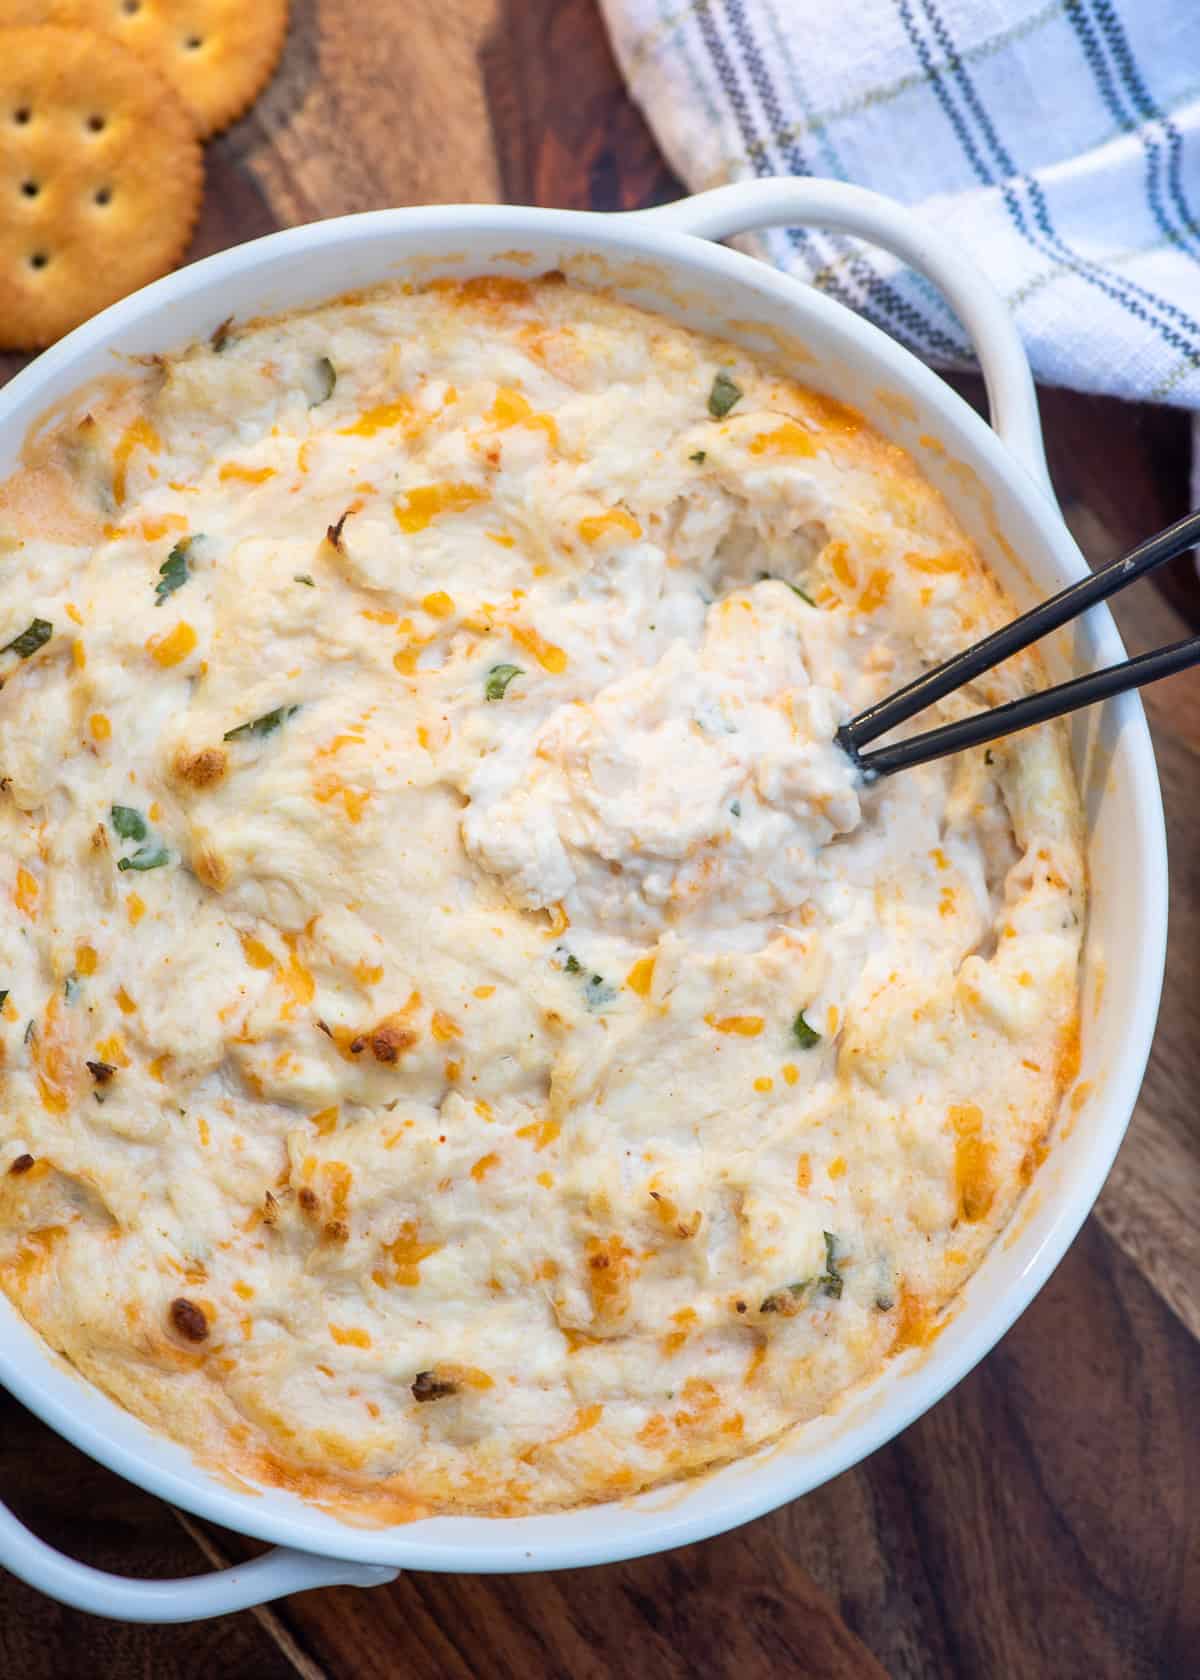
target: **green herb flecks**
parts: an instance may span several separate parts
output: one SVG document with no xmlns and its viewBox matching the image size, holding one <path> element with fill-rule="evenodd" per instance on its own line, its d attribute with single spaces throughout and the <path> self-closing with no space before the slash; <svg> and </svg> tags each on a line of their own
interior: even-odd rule
<svg viewBox="0 0 1200 1680">
<path fill-rule="evenodd" d="M 337 371 L 328 356 L 322 356 L 315 362 L 314 387 L 318 393 L 310 402 L 310 408 L 317 406 L 326 401 L 333 395 L 337 381 Z"/>
<path fill-rule="evenodd" d="M 29 658 L 51 639 L 54 627 L 50 621 L 35 617 L 25 631 L 0 648 L 0 653 L 14 652 L 23 660 Z"/>
<path fill-rule="evenodd" d="M 822 1294 L 838 1300 L 842 1294 L 844 1281 L 836 1263 L 837 1245 L 837 1237 L 828 1231 L 823 1231 L 826 1254 L 826 1270 L 818 1280 L 818 1287 Z"/>
<path fill-rule="evenodd" d="M 300 709 L 298 704 L 281 706 L 225 733 L 223 738 L 226 742 L 242 739 L 267 737 L 275 732 Z"/>
<path fill-rule="evenodd" d="M 9 996 L 9 989 L 0 989 L 0 1010 L 3 1010 Z"/>
<path fill-rule="evenodd" d="M 122 858 L 118 862 L 118 869 L 122 872 L 131 870 L 142 872 L 165 866 L 169 861 L 169 851 L 160 841 L 154 841 L 140 847 L 131 857 Z"/>
<path fill-rule="evenodd" d="M 800 1313 L 814 1290 L 833 1299 L 839 1299 L 843 1292 L 844 1280 L 837 1264 L 838 1239 L 832 1232 L 823 1231 L 825 1250 L 825 1271 L 817 1277 L 796 1281 L 773 1291 L 760 1303 L 759 1312 L 766 1314 L 776 1314 L 783 1317 L 793 1317 Z"/>
<path fill-rule="evenodd" d="M 731 814 L 736 818 L 740 819 L 742 813 L 742 809 L 740 800 L 734 800 L 729 807 Z"/>
<path fill-rule="evenodd" d="M 64 999 L 68 1002 L 73 1002 L 79 991 L 79 982 L 75 974 L 67 977 L 64 983 Z"/>
<path fill-rule="evenodd" d="M 715 376 L 708 399 L 708 411 L 716 419 L 723 419 L 743 396 L 742 390 L 723 369 Z"/>
<path fill-rule="evenodd" d="M 296 574 L 292 580 L 311 588 L 316 588 L 313 578 L 307 574 Z"/>
<path fill-rule="evenodd" d="M 134 808 L 114 804 L 110 810 L 110 820 L 114 831 L 120 839 L 138 843 L 138 849 L 130 856 L 119 859 L 117 867 L 121 871 L 135 870 L 140 872 L 160 867 L 169 862 L 169 853 L 165 845 L 152 835 L 145 818 Z"/>
<path fill-rule="evenodd" d="M 596 972 L 589 973 L 575 955 L 560 945 L 555 953 L 563 957 L 563 968 L 566 973 L 574 977 L 586 975 L 583 991 L 585 1003 L 589 1010 L 596 1010 L 613 1001 L 618 995 L 617 988 L 606 981 L 603 976 Z"/>
<path fill-rule="evenodd" d="M 145 820 L 136 809 L 119 805 L 112 805 L 110 812 L 110 819 L 112 827 L 119 838 L 139 842 L 146 840 L 149 831 Z"/>
<path fill-rule="evenodd" d="M 792 1036 L 796 1044 L 803 1049 L 810 1049 L 820 1042 L 821 1035 L 808 1024 L 803 1011 L 799 1011 L 792 1024 Z"/>
<path fill-rule="evenodd" d="M 485 699 L 489 702 L 502 700 L 510 683 L 518 676 L 523 674 L 523 669 L 509 663 L 503 663 L 491 667 L 487 674 L 485 685 Z"/>
<path fill-rule="evenodd" d="M 764 1314 L 776 1314 L 783 1317 L 794 1317 L 802 1310 L 805 1296 L 811 1287 L 811 1280 L 804 1280 L 789 1284 L 773 1291 L 763 1299 L 759 1306 L 759 1311 Z"/>
<path fill-rule="evenodd" d="M 598 1009 L 615 999 L 617 995 L 616 989 L 605 981 L 601 975 L 593 973 L 586 982 L 584 992 L 586 1005 L 591 1010 Z"/>
<path fill-rule="evenodd" d="M 703 464 L 706 459 L 706 450 L 698 450 L 687 457 L 692 462 L 698 464 Z"/>
<path fill-rule="evenodd" d="M 189 560 L 191 548 L 195 538 L 189 537 L 183 539 L 173 547 L 160 569 L 159 579 L 155 586 L 156 606 L 161 606 L 167 597 L 185 584 L 190 577 Z"/>
<path fill-rule="evenodd" d="M 23 1040 L 24 1044 L 28 1045 L 36 1039 L 37 1035 L 36 1022 L 31 1018 L 28 1022 L 24 1031 Z"/>
</svg>

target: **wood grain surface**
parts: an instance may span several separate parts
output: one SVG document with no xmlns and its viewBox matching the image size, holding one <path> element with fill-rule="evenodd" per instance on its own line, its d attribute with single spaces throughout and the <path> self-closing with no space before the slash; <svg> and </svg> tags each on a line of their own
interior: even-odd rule
<svg viewBox="0 0 1200 1680">
<path fill-rule="evenodd" d="M 0 1677 L 6 1680 L 335 1677 L 339 1680 L 617 1676 L 940 1680 L 943 1676 L 1190 1680 L 1200 1674 L 1200 1134 L 1200 673 L 1190 673 L 1147 693 L 1170 830 L 1173 924 L 1159 1036 L 1132 1129 L 1096 1211 L 1042 1295 L 994 1353 L 936 1409 L 868 1461 L 810 1496 L 735 1533 L 668 1555 L 605 1568 L 522 1577 L 405 1576 L 386 1589 L 312 1592 L 259 1612 L 185 1628 L 139 1628 L 84 1618 L 0 1576 Z M 192 257 L 284 225 L 391 204 L 495 199 L 608 209 L 655 203 L 677 190 L 621 86 L 592 0 L 296 0 L 281 72 L 244 122 L 207 150 L 208 194 Z M 40 1534 L 100 1567 L 160 1577 L 195 1572 L 259 1548 L 174 1512 L 88 1462 L 7 1398 L 0 1399 L 0 1491 Z M 1182 416 L 1057 392 L 1042 393 L 1053 478 L 1071 526 L 1094 561 L 1102 561 L 1186 510 L 1189 426 Z M 1182 621 L 1162 593 L 1145 584 L 1116 609 L 1132 652 L 1179 637 Z M 20 364 L 0 358 L 0 379 Z"/>
</svg>

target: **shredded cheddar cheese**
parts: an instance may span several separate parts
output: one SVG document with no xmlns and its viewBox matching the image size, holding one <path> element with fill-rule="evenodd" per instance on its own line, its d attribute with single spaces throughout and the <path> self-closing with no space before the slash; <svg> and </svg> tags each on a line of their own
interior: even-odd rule
<svg viewBox="0 0 1200 1680">
<path fill-rule="evenodd" d="M 510 250 L 487 276 L 406 281 L 229 330 L 75 395 L 44 423 L 1 501 L 25 511 L 5 586 L 0 683 L 0 1288 L 37 1333 L 121 1404 L 228 1478 L 284 1490 L 358 1524 L 395 1524 L 426 1514 L 517 1515 L 624 1497 L 757 1451 L 900 1358 L 922 1353 L 1053 1147 L 1061 1097 L 1068 1125 L 1089 1098 L 1076 969 L 1087 906 L 1078 799 L 1062 738 L 1042 727 L 946 766 L 866 785 L 837 741 L 839 725 L 1012 615 L 955 516 L 898 446 L 755 354 L 565 281 Z M 982 678 L 973 704 L 998 704 L 1043 685 L 1032 652 Z"/>
</svg>

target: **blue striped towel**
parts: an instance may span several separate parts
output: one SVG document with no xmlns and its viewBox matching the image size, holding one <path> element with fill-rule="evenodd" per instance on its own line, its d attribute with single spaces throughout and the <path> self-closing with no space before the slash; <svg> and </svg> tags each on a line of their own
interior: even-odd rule
<svg viewBox="0 0 1200 1680">
<path fill-rule="evenodd" d="M 1200 0 L 712 0 L 602 0 L 619 63 L 670 164 L 691 190 L 762 175 L 813 174 L 851 181 L 908 202 L 922 219 L 953 236 L 988 272 L 1015 314 L 1039 380 L 1200 410 Z M 799 228 L 757 235 L 749 247 L 862 311 L 924 358 L 949 366 L 971 360 L 962 328 L 931 285 L 882 253 L 844 237 Z"/>
</svg>

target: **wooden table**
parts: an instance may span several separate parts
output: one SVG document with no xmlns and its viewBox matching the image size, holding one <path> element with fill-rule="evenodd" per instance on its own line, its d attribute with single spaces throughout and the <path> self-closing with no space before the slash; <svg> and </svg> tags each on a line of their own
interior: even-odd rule
<svg viewBox="0 0 1200 1680">
<path fill-rule="evenodd" d="M 140 1628 L 88 1619 L 0 1578 L 0 1674 L 10 1680 L 211 1677 L 589 1677 L 935 1677 L 1186 1677 L 1200 1675 L 1200 1136 L 1195 1120 L 1200 1062 L 1200 676 L 1194 671 L 1148 693 L 1167 804 L 1174 876 L 1171 951 L 1158 1042 L 1134 1125 L 1097 1211 L 1039 1299 L 981 1368 L 898 1441 L 812 1495 L 735 1533 L 671 1555 L 588 1571 L 510 1578 L 412 1575 L 369 1593 L 337 1590 L 305 1595 L 258 1613 L 182 1628 Z M 209 150 L 207 203 L 193 256 L 293 222 L 394 204 L 476 199 L 615 209 L 667 199 L 677 189 L 624 93 L 591 0 L 296 0 L 282 71 L 248 118 Z M 185 1574 L 256 1548 L 187 1519 L 87 1462 L 9 1400 L 1 1402 L 0 1490 L 45 1537 L 101 1567 L 144 1574 Z M 1042 403 L 1055 482 L 1074 531 L 1098 562 L 1186 510 L 1189 427 L 1180 415 L 1046 391 Z M 1133 652 L 1180 635 L 1178 615 L 1145 584 L 1117 610 Z"/>
</svg>

